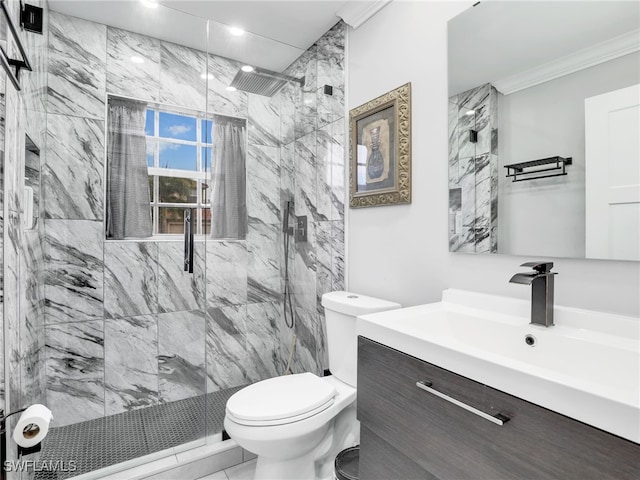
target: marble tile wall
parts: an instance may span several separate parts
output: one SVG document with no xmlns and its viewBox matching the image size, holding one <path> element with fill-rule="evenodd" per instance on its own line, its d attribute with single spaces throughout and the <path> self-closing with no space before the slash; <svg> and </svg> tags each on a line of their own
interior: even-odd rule
<svg viewBox="0 0 640 480">
<path fill-rule="evenodd" d="M 105 411 L 105 399 L 104 378 L 105 374 L 104 353 L 105 338 L 104 319 L 79 322 L 49 324 L 46 328 L 46 352 L 47 400 L 50 407 L 56 414 L 55 420 L 57 425 L 64 425 L 103 416 Z M 70 404 L 76 408 L 61 408 L 60 405 Z M 78 397 L 83 399 L 82 405 L 77 403 Z"/>
<path fill-rule="evenodd" d="M 206 391 L 205 349 L 206 345 L 205 337 L 206 319 L 203 311 L 199 310 L 158 315 L 158 356 L 159 396 L 165 401 L 173 401 L 196 396 L 203 395 Z"/>
<path fill-rule="evenodd" d="M 34 403 L 44 403 L 46 399 L 44 370 L 44 280 L 42 207 L 40 181 L 41 164 L 46 154 L 44 92 L 46 80 L 48 10 L 44 1 L 36 0 L 31 3 L 44 7 L 44 36 L 19 30 L 18 33 L 27 52 L 33 71 L 20 73 L 21 91 L 16 90 L 6 78 L 4 71 L 0 73 L 0 91 L 2 99 L 0 109 L 0 148 L 2 155 L 0 210 L 0 254 L 2 294 L 0 298 L 0 313 L 4 327 L 0 353 L 4 368 L 0 369 L 0 409 L 16 410 Z M 34 189 L 34 215 L 37 219 L 32 229 L 25 229 L 23 225 L 23 193 L 26 183 Z M 11 18 L 17 23 L 20 1 L 10 0 L 7 4 Z M 27 136 L 41 150 L 40 155 L 30 153 L 27 160 L 25 149 Z M 10 446 L 7 451 L 10 459 L 15 459 L 16 449 Z M 15 54 L 15 46 L 11 41 L 8 47 L 9 55 Z M 18 473 L 9 473 L 7 478 L 18 478 Z M 16 420 L 11 418 L 8 427 L 13 428 Z"/>
<path fill-rule="evenodd" d="M 486 84 L 449 98 L 449 182 L 450 194 L 449 217 L 449 239 L 450 251 L 477 253 L 497 252 L 497 193 L 498 169 L 497 144 L 498 140 L 497 119 L 497 91 L 492 85 Z M 469 135 L 471 128 L 477 132 L 477 142 L 471 142 Z"/>
<path fill-rule="evenodd" d="M 5 129 L 6 120 L 5 115 L 5 103 L 6 74 L 2 73 L 0 76 L 0 323 L 4 325 L 4 229 L 5 216 L 4 209 L 4 185 Z M 3 368 L 0 368 L 0 409 L 5 409 L 5 393 L 4 348 L 4 328 L 0 328 L 0 364 Z"/>
<path fill-rule="evenodd" d="M 279 93 L 282 113 L 280 126 L 282 142 L 280 150 L 281 160 L 280 201 L 293 200 L 295 216 L 306 215 L 308 220 L 307 242 L 291 242 L 290 263 L 293 268 L 292 280 L 294 299 L 296 344 L 292 371 L 297 372 L 310 371 L 320 375 L 328 367 L 324 313 L 320 302 L 323 294 L 330 291 L 344 289 L 344 229 L 345 157 L 344 88 L 345 84 L 344 61 L 345 23 L 339 22 L 286 70 L 289 75 L 306 77 L 303 88 L 288 86 Z M 281 361 L 286 362 L 290 351 L 292 335 L 285 327 L 281 336 Z M 324 85 L 333 86 L 333 95 L 324 94 Z"/>
<path fill-rule="evenodd" d="M 104 375 L 105 401 L 105 414 L 110 415 L 142 407 L 159 404 L 159 393 L 158 324 L 157 317 L 153 315 L 141 315 L 132 317 L 112 319 L 105 322 L 104 331 L 105 338 L 104 353 L 105 370 Z"/>
<path fill-rule="evenodd" d="M 47 113 L 84 118 L 104 119 L 104 107 L 106 84 L 106 58 L 107 47 L 106 36 L 107 26 L 74 18 L 51 12 L 48 41 L 49 53 L 47 84 Z"/>
</svg>

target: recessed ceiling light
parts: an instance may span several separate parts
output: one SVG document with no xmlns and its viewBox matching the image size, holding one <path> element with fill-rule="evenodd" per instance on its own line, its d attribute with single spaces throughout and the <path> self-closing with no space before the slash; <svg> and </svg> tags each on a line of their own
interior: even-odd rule
<svg viewBox="0 0 640 480">
<path fill-rule="evenodd" d="M 475 114 L 475 110 L 469 110 L 464 114 L 470 116 Z"/>
<path fill-rule="evenodd" d="M 136 64 L 140 64 L 144 63 L 144 59 L 138 56 L 134 56 L 130 57 L 131 62 Z"/>
<path fill-rule="evenodd" d="M 140 0 L 143 5 L 149 8 L 157 8 L 158 6 L 158 4 L 156 0 Z"/>
<path fill-rule="evenodd" d="M 213 79 L 214 77 L 214 75 L 210 73 L 203 72 L 200 76 L 203 79 Z"/>
<path fill-rule="evenodd" d="M 242 28 L 231 26 L 230 28 L 229 26 L 229 32 L 232 34 L 230 35 L 238 36 L 242 36 L 245 32 Z"/>
<path fill-rule="evenodd" d="M 241 70 L 245 72 L 253 72 L 255 68 L 249 65 L 245 65 L 241 67 Z"/>
<path fill-rule="evenodd" d="M 231 86 L 227 86 L 226 89 L 228 91 L 233 92 L 237 90 L 236 87 Z"/>
</svg>

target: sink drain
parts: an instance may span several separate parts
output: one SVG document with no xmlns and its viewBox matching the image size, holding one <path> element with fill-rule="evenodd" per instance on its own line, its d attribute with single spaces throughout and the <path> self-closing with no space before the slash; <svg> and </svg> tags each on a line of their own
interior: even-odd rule
<svg viewBox="0 0 640 480">
<path fill-rule="evenodd" d="M 534 336 L 529 334 L 525 336 L 525 343 L 530 346 L 534 346 L 535 345 L 537 340 L 536 339 Z"/>
</svg>

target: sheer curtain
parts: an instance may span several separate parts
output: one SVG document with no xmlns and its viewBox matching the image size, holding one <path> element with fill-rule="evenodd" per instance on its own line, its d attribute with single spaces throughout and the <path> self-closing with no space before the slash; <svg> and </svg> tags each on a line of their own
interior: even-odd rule
<svg viewBox="0 0 640 480">
<path fill-rule="evenodd" d="M 112 239 L 151 237 L 152 233 L 149 184 L 149 177 L 146 158 L 145 120 L 147 104 L 121 99 L 111 99 L 109 103 L 108 122 L 107 173 L 106 198 L 106 237 Z"/>
<path fill-rule="evenodd" d="M 214 144 L 212 156 L 211 232 L 211 238 L 218 239 L 245 239 L 247 230 L 246 189 L 246 164 L 245 160 L 246 140 L 246 124 L 244 120 L 235 119 L 224 117 L 215 117 L 212 135 Z"/>
</svg>

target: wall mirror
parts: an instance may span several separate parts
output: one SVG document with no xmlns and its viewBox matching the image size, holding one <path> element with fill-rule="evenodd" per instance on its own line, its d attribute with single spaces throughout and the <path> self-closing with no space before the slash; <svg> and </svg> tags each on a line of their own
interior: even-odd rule
<svg viewBox="0 0 640 480">
<path fill-rule="evenodd" d="M 640 261 L 640 10 L 636 2 L 624 1 L 486 1 L 477 4 L 448 22 L 449 151 L 449 251 L 457 252 L 627 260 Z"/>
</svg>

